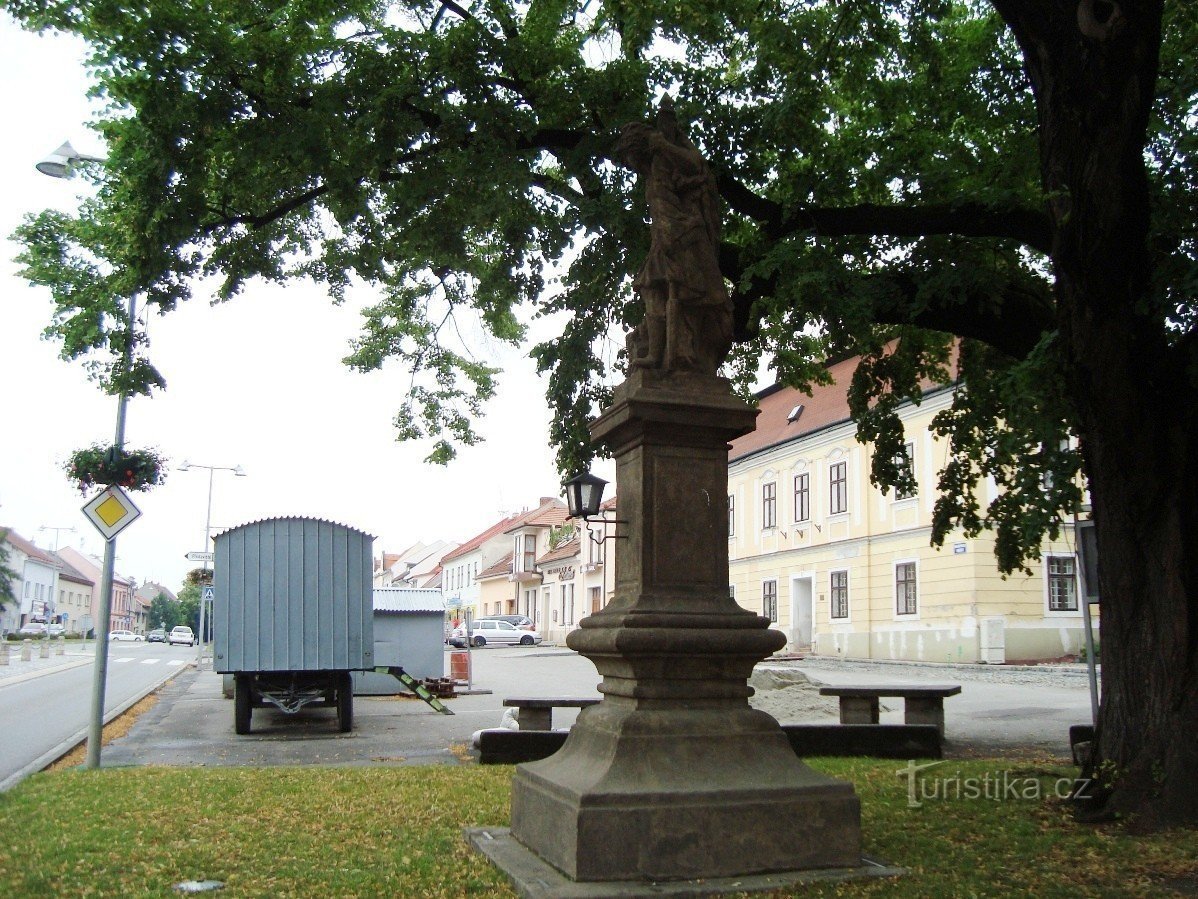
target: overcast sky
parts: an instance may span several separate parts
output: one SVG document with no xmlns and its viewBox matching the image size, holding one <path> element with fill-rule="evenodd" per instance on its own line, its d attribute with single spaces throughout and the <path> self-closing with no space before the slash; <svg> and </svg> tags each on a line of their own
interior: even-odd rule
<svg viewBox="0 0 1198 899">
<path fill-rule="evenodd" d="M 284 288 L 258 285 L 230 304 L 213 307 L 200 298 L 166 317 L 150 320 L 151 356 L 167 379 L 167 391 L 129 402 L 126 444 L 157 448 L 171 460 L 166 484 L 132 496 L 144 514 L 117 538 L 117 572 L 177 589 L 190 564 L 184 553 L 203 548 L 209 472 L 173 470 L 181 462 L 244 467 L 247 477 L 215 472 L 212 515 L 213 531 L 264 517 L 304 515 L 340 521 L 376 535 L 375 552 L 399 550 L 419 540 L 466 540 L 509 512 L 536 505 L 539 497 L 561 493 L 549 442 L 544 387 L 525 354 L 491 346 L 491 361 L 504 368 L 499 397 L 488 405 L 483 444 L 465 450 L 447 469 L 422 463 L 432 445 L 397 444 L 391 421 L 407 390 L 407 374 L 396 368 L 365 375 L 349 371 L 340 361 L 359 328 L 359 308 L 372 298 L 365 291 L 338 308 L 311 285 Z M 117 402 L 90 383 L 81 364 L 59 360 L 57 344 L 40 339 L 53 311 L 47 290 L 31 287 L 16 274 L 17 246 L 8 239 L 25 214 L 50 206 L 73 211 L 86 183 L 53 179 L 35 172 L 34 164 L 68 138 L 83 153 L 102 155 L 105 149 L 83 124 L 90 119 L 82 46 L 59 36 L 26 34 L 0 12 L 0 95 L 7 131 L 0 150 L 4 189 L 0 203 L 0 291 L 0 363 L 4 375 L 0 427 L 0 521 L 41 546 L 72 545 L 100 555 L 104 543 L 80 510 L 86 499 L 68 483 L 61 464 L 74 449 L 113 438 Z M 611 468 L 600 465 L 596 472 L 611 479 Z"/>
</svg>

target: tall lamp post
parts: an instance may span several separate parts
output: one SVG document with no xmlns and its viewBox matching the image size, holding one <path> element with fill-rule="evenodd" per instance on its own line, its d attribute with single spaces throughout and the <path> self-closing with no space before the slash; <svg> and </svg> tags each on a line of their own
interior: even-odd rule
<svg viewBox="0 0 1198 899">
<path fill-rule="evenodd" d="M 108 650 L 116 545 L 115 535 L 105 541 L 99 601 L 95 631 L 97 640 L 85 767 L 94 770 L 100 766 L 100 762 L 108 656 Z M 64 142 L 58 149 L 35 165 L 38 171 L 51 177 L 60 178 L 70 177 L 76 164 L 84 161 L 103 162 L 101 158 L 78 153 L 69 142 Z M 123 391 L 117 394 L 118 401 L 114 440 L 114 446 L 118 452 L 123 448 L 128 395 Z M 131 333 L 135 319 L 135 295 L 128 298 L 127 327 Z M 125 340 L 124 359 L 126 370 L 131 364 L 133 340 Z"/>
<path fill-rule="evenodd" d="M 204 552 L 209 551 L 214 473 L 218 470 L 224 470 L 231 471 L 236 477 L 245 477 L 246 473 L 241 465 L 231 466 L 215 466 L 185 461 L 177 467 L 179 471 L 188 471 L 192 469 L 205 469 L 209 471 L 207 506 L 207 511 L 205 525 Z M 205 613 L 206 609 L 201 586 L 199 629 L 197 637 L 197 669 L 201 668 L 203 663 L 205 639 Z M 203 563 L 205 573 L 209 567 L 207 559 Z"/>
</svg>

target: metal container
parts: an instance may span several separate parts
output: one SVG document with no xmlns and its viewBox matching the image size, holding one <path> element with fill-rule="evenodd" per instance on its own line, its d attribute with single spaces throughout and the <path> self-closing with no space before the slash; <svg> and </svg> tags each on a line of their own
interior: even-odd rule
<svg viewBox="0 0 1198 899">
<path fill-rule="evenodd" d="M 282 672 L 366 670 L 375 666 L 372 606 L 372 536 L 352 527 L 314 518 L 291 517 L 261 520 L 236 527 L 216 535 L 214 571 L 214 667 L 217 672 Z"/>
</svg>

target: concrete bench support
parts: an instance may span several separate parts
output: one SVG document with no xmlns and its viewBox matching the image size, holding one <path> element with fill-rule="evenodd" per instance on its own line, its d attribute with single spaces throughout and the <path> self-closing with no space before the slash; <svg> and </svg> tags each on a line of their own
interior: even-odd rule
<svg viewBox="0 0 1198 899">
<path fill-rule="evenodd" d="M 880 716 L 879 698 L 884 697 L 899 697 L 905 700 L 905 723 L 909 725 L 934 725 L 942 737 L 944 733 L 943 700 L 948 697 L 959 694 L 961 689 L 960 685 L 853 685 L 821 687 L 820 694 L 839 697 L 841 724 L 878 724 Z"/>
<path fill-rule="evenodd" d="M 552 716 L 554 708 L 586 708 L 602 701 L 597 698 L 541 698 L 509 698 L 503 700 L 503 707 L 517 707 L 520 730 L 545 731 L 552 731 Z"/>
<path fill-rule="evenodd" d="M 852 724 L 848 725 L 786 725 L 782 727 L 795 754 L 801 758 L 819 756 L 867 756 L 877 758 L 909 759 L 942 757 L 942 742 L 940 732 L 932 725 L 887 725 Z M 569 735 L 567 731 L 551 731 L 494 729 L 482 731 L 479 738 L 480 764 L 518 764 L 547 758 L 560 750 Z"/>
</svg>

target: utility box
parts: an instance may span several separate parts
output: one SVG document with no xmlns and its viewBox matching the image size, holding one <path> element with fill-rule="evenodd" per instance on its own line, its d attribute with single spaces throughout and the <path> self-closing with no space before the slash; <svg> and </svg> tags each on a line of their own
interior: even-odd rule
<svg viewBox="0 0 1198 899">
<path fill-rule="evenodd" d="M 437 679 L 444 677 L 445 637 L 445 605 L 441 590 L 387 587 L 373 589 L 375 666 L 400 666 L 416 680 Z M 366 671 L 353 674 L 354 692 L 358 695 L 391 695 L 399 692 L 402 686 L 392 675 Z"/>
<path fill-rule="evenodd" d="M 314 518 L 294 517 L 259 520 L 224 531 L 215 538 L 213 626 L 215 671 L 234 674 L 235 721 L 237 733 L 248 733 L 252 708 L 273 705 L 290 714 L 311 703 L 337 706 L 340 730 L 352 729 L 352 672 L 375 667 L 372 591 L 372 536 L 352 527 Z"/>
</svg>

